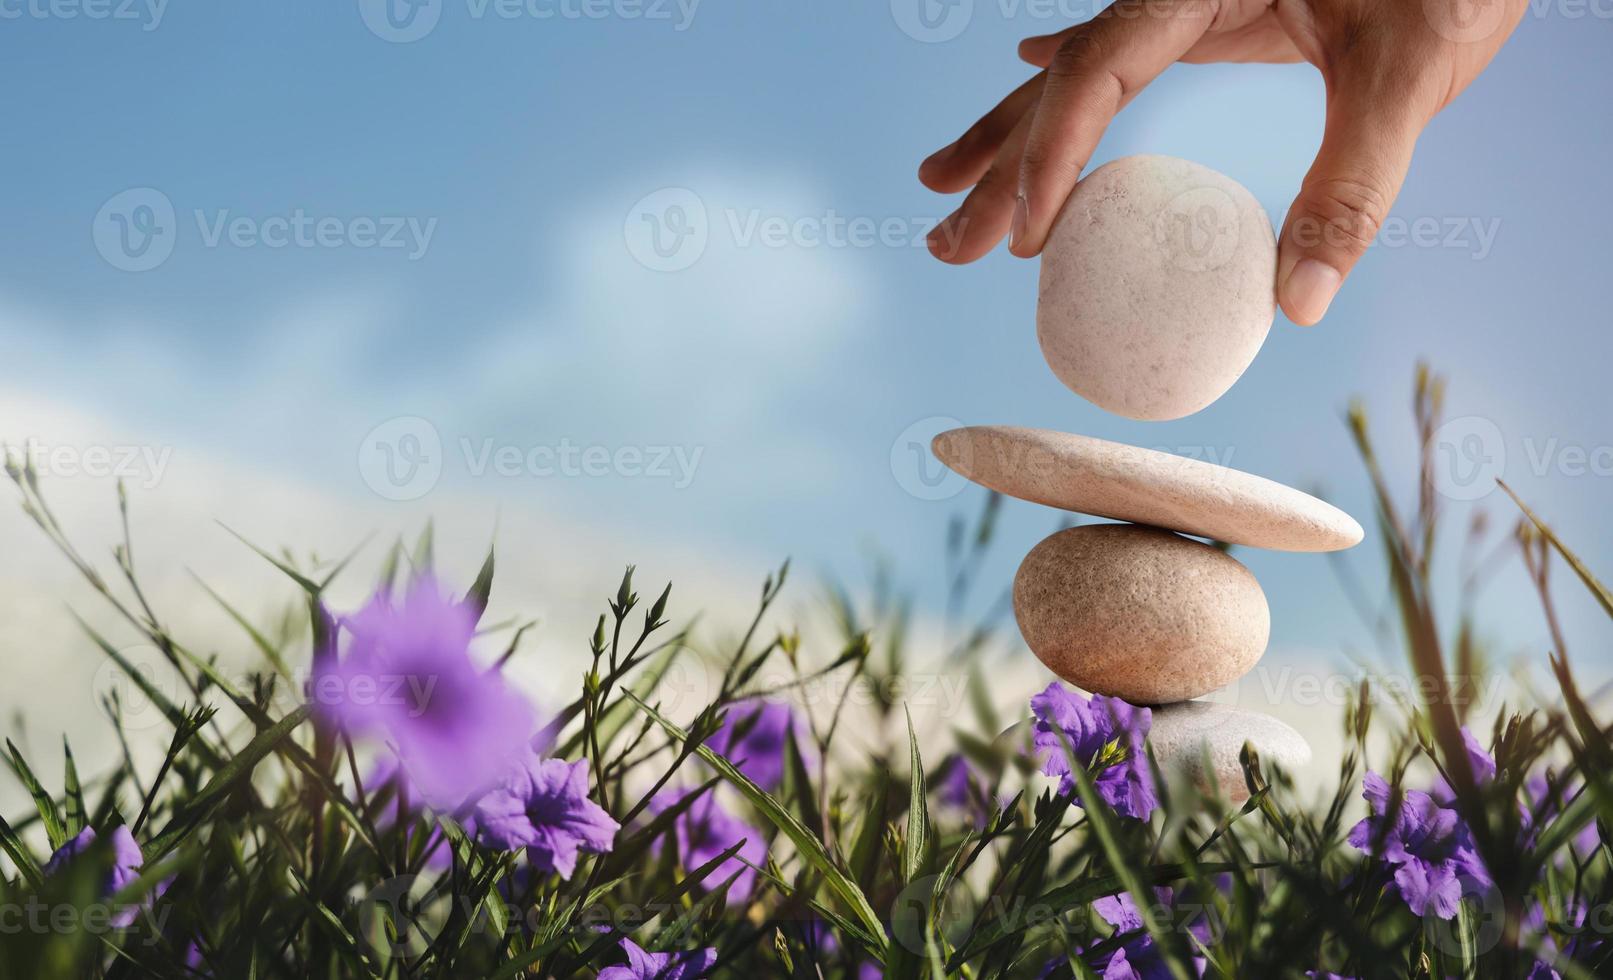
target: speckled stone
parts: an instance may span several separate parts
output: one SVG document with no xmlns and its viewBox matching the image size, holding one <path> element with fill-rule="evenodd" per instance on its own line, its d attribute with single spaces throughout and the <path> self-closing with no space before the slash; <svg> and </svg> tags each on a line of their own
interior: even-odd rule
<svg viewBox="0 0 1613 980">
<path fill-rule="evenodd" d="M 938 459 L 966 478 L 1010 496 L 1081 513 L 1151 525 L 1241 545 L 1289 551 L 1329 551 L 1351 547 L 1363 540 L 1363 529 L 1350 515 L 1305 493 L 1264 478 L 1197 459 L 1049 430 L 1003 426 L 977 426 L 950 430 L 935 437 L 931 446 Z"/>
<path fill-rule="evenodd" d="M 1268 776 L 1272 765 L 1293 773 L 1311 764 L 1311 748 L 1297 730 L 1271 716 L 1216 702 L 1188 701 L 1154 708 L 1148 742 L 1163 771 L 1178 770 L 1206 791 L 1211 789 L 1211 773 L 1221 793 L 1234 801 L 1247 800 L 1249 793 L 1239 756 L 1246 741 L 1254 747 Z"/>
<path fill-rule="evenodd" d="M 1064 529 L 1036 544 L 1020 566 L 1013 585 L 1013 605 L 1019 628 L 1031 650 L 1058 676 L 1083 689 L 1147 705 L 1181 701 L 1216 690 L 1246 673 L 1264 652 L 1269 636 L 1269 609 L 1259 584 L 1241 563 L 1216 548 L 1163 530 L 1128 524 L 1101 524 Z"/>
<path fill-rule="evenodd" d="M 1237 381 L 1263 344 L 1275 317 L 1276 239 L 1269 219 L 1252 194 L 1231 178 L 1191 161 L 1156 155 L 1122 157 L 1095 170 L 1078 183 L 1055 222 L 1042 255 L 1037 325 L 1043 355 L 1054 372 L 1068 387 L 1108 411 L 1135 419 L 1164 420 L 1190 415 L 1215 401 Z"/>
</svg>

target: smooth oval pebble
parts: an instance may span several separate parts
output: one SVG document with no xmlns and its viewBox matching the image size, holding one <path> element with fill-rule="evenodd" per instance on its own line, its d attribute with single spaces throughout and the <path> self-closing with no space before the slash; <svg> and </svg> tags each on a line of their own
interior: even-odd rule
<svg viewBox="0 0 1613 980">
<path fill-rule="evenodd" d="M 1047 430 L 1004 426 L 976 426 L 946 431 L 933 438 L 932 449 L 937 458 L 965 478 L 1013 497 L 1081 513 L 1156 526 L 1236 544 L 1279 550 L 1317 552 L 1349 548 L 1363 540 L 1363 529 L 1350 515 L 1310 495 L 1271 480 L 1204 461 L 1083 436 Z"/>
<path fill-rule="evenodd" d="M 1154 707 L 1148 741 L 1162 769 L 1180 771 L 1208 793 L 1212 787 L 1211 774 L 1221 793 L 1236 802 L 1248 799 L 1249 792 L 1239 756 L 1246 741 L 1254 747 L 1268 776 L 1272 763 L 1291 774 L 1309 765 L 1312 751 L 1302 735 L 1285 723 L 1271 716 L 1216 702 L 1190 701 Z"/>
<path fill-rule="evenodd" d="M 1120 697 L 1135 704 L 1154 705 L 1184 700 L 1214 691 L 1246 674 L 1264 652 L 1269 636 L 1269 609 L 1259 584 L 1241 563 L 1216 548 L 1163 530 L 1128 524 L 1101 524 L 1063 529 L 1037 544 L 1020 565 L 1013 584 L 1013 607 L 1021 633 L 1034 654 L 1059 677 L 1087 691 Z"/>
<path fill-rule="evenodd" d="M 1119 158 L 1093 171 L 1077 184 L 1054 223 L 1042 254 L 1037 320 L 1038 336 L 1045 359 L 1064 384 L 1105 410 L 1139 420 L 1168 420 L 1195 413 L 1220 397 L 1245 371 L 1266 338 L 1276 313 L 1276 239 L 1269 219 L 1252 194 L 1233 179 L 1190 161 L 1155 154 Z"/>
</svg>

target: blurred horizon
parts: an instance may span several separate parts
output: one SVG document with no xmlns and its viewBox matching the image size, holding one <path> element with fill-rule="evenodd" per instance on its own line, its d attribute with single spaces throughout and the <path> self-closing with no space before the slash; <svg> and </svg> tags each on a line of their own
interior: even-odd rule
<svg viewBox="0 0 1613 980">
<path fill-rule="evenodd" d="M 1613 462 L 1604 281 L 1612 207 L 1609 18 L 1538 4 L 1486 73 L 1429 127 L 1391 220 L 1318 328 L 1296 328 L 1281 316 L 1244 378 L 1214 406 L 1176 423 L 1139 423 L 1107 415 L 1062 387 L 1042 361 L 1033 333 L 1037 266 L 996 251 L 972 267 L 945 267 L 923 249 L 923 233 L 957 203 L 920 187 L 914 169 L 1031 72 L 1013 56 L 1017 39 L 1067 26 L 1056 5 L 961 3 L 941 21 L 916 19 L 918 1 L 798 6 L 616 0 L 514 4 L 478 0 L 217 7 L 151 0 L 102 19 L 29 6 L 0 33 L 0 78 L 11 92 L 0 129 L 9 233 L 0 238 L 0 334 L 11 370 L 0 398 L 0 442 L 38 441 L 50 495 L 60 490 L 91 541 L 109 548 L 115 472 L 129 477 L 140 557 L 170 598 L 198 595 L 187 568 L 242 583 L 264 580 L 218 522 L 264 546 L 335 553 L 432 518 L 468 562 L 494 539 L 525 568 L 507 602 L 551 611 L 586 596 L 588 622 L 623 564 L 746 592 L 787 555 L 801 579 L 865 582 L 877 557 L 930 623 L 945 618 L 947 522 L 978 510 L 983 496 L 911 449 L 950 424 L 1043 426 L 1208 458 L 1327 496 L 1369 528 L 1368 541 L 1343 558 L 1379 600 L 1384 568 L 1368 485 L 1343 417 L 1359 395 L 1394 487 L 1414 488 L 1417 442 L 1408 406 L 1418 360 L 1449 376 L 1448 427 L 1437 436 L 1448 534 L 1440 581 L 1456 581 L 1463 530 L 1480 509 L 1503 537 L 1518 514 L 1486 478 L 1501 475 L 1604 578 L 1613 572 L 1604 514 Z M 1279 223 L 1320 139 L 1324 88 L 1310 66 L 1177 66 L 1121 113 L 1092 163 L 1145 151 L 1194 158 L 1243 182 Z M 1273 666 L 1399 658 L 1361 621 L 1328 556 L 1237 550 L 1269 595 Z M 38 686 L 95 670 L 63 606 L 85 600 L 18 510 L 0 515 L 11 656 L 52 636 L 92 666 L 68 670 L 43 653 L 19 669 Z M 1547 626 L 1515 559 L 1486 586 L 1481 621 L 1496 655 L 1544 665 Z M 989 597 L 1061 515 L 1009 499 L 977 587 Z M 1607 638 L 1596 603 L 1561 569 L 1555 579 L 1565 633 L 1581 653 Z M 0 708 L 70 711 L 18 685 Z M 726 596 L 683 594 L 683 610 L 727 604 Z"/>
</svg>

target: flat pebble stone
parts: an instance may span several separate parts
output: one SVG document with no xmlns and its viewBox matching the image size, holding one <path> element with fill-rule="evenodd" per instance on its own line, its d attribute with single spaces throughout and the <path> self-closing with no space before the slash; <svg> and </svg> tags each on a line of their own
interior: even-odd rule
<svg viewBox="0 0 1613 980">
<path fill-rule="evenodd" d="M 1232 179 L 1192 161 L 1157 155 L 1138 155 L 1107 162 L 1079 182 L 1056 219 L 1042 254 L 1037 320 L 1038 336 L 1046 362 L 1065 385 L 1105 410 L 1135 419 L 1164 420 L 1183 417 L 1204 408 L 1225 393 L 1249 366 L 1268 334 L 1275 315 L 1276 239 L 1269 219 L 1251 192 Z"/>
<path fill-rule="evenodd" d="M 1162 769 L 1180 771 L 1207 792 L 1211 786 L 1210 774 L 1222 793 L 1235 802 L 1246 800 L 1249 794 L 1239 755 L 1246 741 L 1259 753 L 1263 770 L 1269 774 L 1272 764 L 1292 774 L 1311 764 L 1311 748 L 1301 734 L 1283 722 L 1264 714 L 1216 702 L 1188 701 L 1154 707 L 1148 741 Z"/>
<path fill-rule="evenodd" d="M 1100 524 L 1063 529 L 1038 543 L 1021 563 L 1013 584 L 1013 609 L 1023 637 L 1034 654 L 1059 677 L 1087 691 L 1120 697 L 1135 704 L 1151 705 L 1181 701 L 1215 691 L 1245 674 L 1263 654 L 1269 637 L 1269 609 L 1259 583 L 1241 563 L 1216 548 L 1164 530 L 1129 524 Z"/>
<path fill-rule="evenodd" d="M 1200 460 L 1058 431 L 1004 426 L 973 426 L 942 432 L 931 443 L 936 457 L 965 478 L 1011 496 L 1080 513 L 1147 524 L 1236 544 L 1279 550 L 1317 552 L 1349 548 L 1363 540 L 1363 527 L 1346 513 L 1307 494 L 1268 479 Z"/>
</svg>

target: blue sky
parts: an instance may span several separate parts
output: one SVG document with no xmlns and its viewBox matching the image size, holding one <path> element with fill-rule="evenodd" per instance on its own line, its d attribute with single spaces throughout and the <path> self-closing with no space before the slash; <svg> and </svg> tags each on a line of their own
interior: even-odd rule
<svg viewBox="0 0 1613 980">
<path fill-rule="evenodd" d="M 651 535 L 758 572 L 788 554 L 808 570 L 857 578 L 877 548 L 926 603 L 939 597 L 937 564 L 947 516 L 978 506 L 973 490 L 931 501 L 899 464 L 904 439 L 940 418 L 1044 426 L 1196 453 L 1328 495 L 1369 525 L 1367 488 L 1341 419 L 1350 396 L 1364 396 L 1402 478 L 1413 447 L 1408 408 L 1413 363 L 1424 356 L 1451 376 L 1450 414 L 1506 452 L 1505 474 L 1599 569 L 1613 569 L 1605 512 L 1613 474 L 1607 290 L 1613 212 L 1610 19 L 1563 4 L 1537 4 L 1492 68 L 1428 129 L 1394 216 L 1402 241 L 1374 247 L 1318 329 L 1279 322 L 1243 381 L 1210 409 L 1175 423 L 1137 423 L 1107 415 L 1063 388 L 1041 360 L 1034 336 L 1036 265 L 998 252 L 962 270 L 941 265 L 914 243 L 953 205 L 918 186 L 914 168 L 1029 72 L 1013 58 L 1015 41 L 1070 22 L 1022 1 L 974 0 L 956 36 L 930 44 L 909 35 L 906 2 L 637 4 L 633 2 L 427 3 L 430 30 L 404 44 L 361 3 L 209 4 L 172 0 L 103 19 L 37 2 L 0 26 L 0 153 L 6 234 L 0 236 L 0 340 L 11 390 L 140 427 L 173 448 L 175 468 L 197 458 L 286 475 L 389 515 L 401 507 L 432 513 L 433 493 L 400 503 L 372 490 L 366 436 L 395 418 L 422 419 L 442 445 L 440 487 L 487 495 L 486 512 L 518 505 L 615 529 L 600 552 L 633 561 L 635 535 Z M 1144 151 L 1195 158 L 1244 182 L 1279 221 L 1319 141 L 1323 86 L 1309 66 L 1175 67 L 1135 102 L 1104 139 L 1097 160 Z M 1324 652 L 1369 647 L 1324 557 L 1244 552 L 1271 599 L 1276 645 Z M 152 203 L 173 208 L 171 252 L 144 272 L 118 267 L 115 236 Z M 1515 576 L 1498 581 L 1489 618 L 1502 642 L 1539 651 L 1544 629 Z M 988 577 L 1003 581 L 1056 516 L 1015 502 Z M 1570 634 L 1605 643 L 1606 621 L 1565 588 Z M 656 258 L 646 208 L 665 236 L 703 224 L 703 247 Z M 578 452 L 570 475 L 524 470 L 534 447 L 557 469 L 568 445 Z M 499 476 L 490 454 L 507 446 L 522 456 L 518 475 Z M 1382 562 L 1369 542 L 1352 559 L 1374 581 Z M 584 471 L 588 446 L 609 455 L 607 476 Z M 1479 503 L 1511 521 L 1495 494 Z"/>
</svg>

